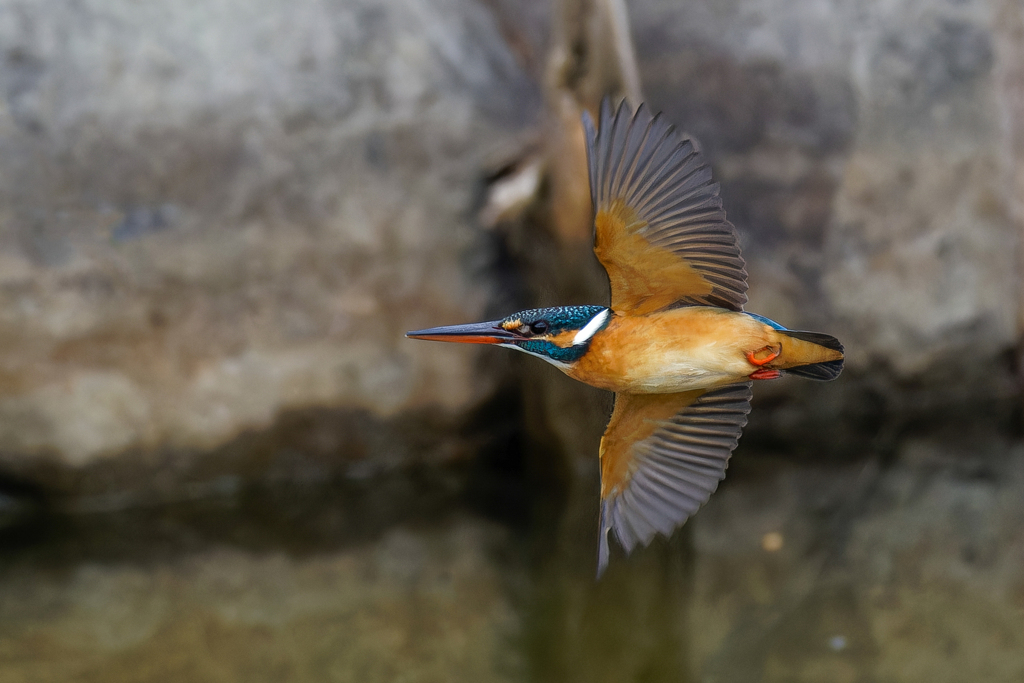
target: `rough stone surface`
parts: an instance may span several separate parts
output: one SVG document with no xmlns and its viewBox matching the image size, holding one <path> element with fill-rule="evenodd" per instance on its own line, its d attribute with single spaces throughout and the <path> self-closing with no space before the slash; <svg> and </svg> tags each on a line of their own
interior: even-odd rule
<svg viewBox="0 0 1024 683">
<path fill-rule="evenodd" d="M 385 417 L 422 404 L 459 412 L 490 389 L 457 349 L 404 342 L 403 331 L 433 323 L 477 318 L 487 298 L 486 252 L 470 222 L 482 159 L 521 132 L 537 103 L 535 89 L 504 42 L 493 15 L 472 0 L 301 2 L 83 3 L 56 1 L 5 3 L 0 12 L 0 275 L 0 449 L 9 458 L 43 454 L 76 466 L 135 447 L 213 447 L 246 428 L 266 426 L 284 409 L 318 405 L 353 406 Z"/>
<path fill-rule="evenodd" d="M 391 418 L 425 408 L 434 416 L 464 415 L 518 367 L 498 350 L 493 361 L 475 364 L 475 350 L 402 340 L 404 330 L 435 323 L 479 319 L 523 282 L 515 263 L 501 263 L 474 217 L 486 169 L 536 129 L 548 14 L 512 0 L 447 0 L 150 4 L 46 1 L 5 3 L 0 12 L 0 335 L 0 455 L 18 472 L 40 459 L 80 468 L 117 455 L 204 453 L 293 411 L 322 406 L 359 416 L 384 433 Z M 935 404 L 971 407 L 978 396 L 1004 400 L 1015 391 L 1009 352 L 1019 340 L 1021 210 L 1013 189 L 1022 176 L 1020 55 L 1024 44 L 1020 6 L 995 0 L 805 3 L 755 0 L 734 3 L 645 1 L 629 4 L 643 85 L 650 102 L 700 139 L 722 182 L 722 196 L 745 244 L 751 274 L 751 308 L 792 326 L 829 330 L 848 343 L 848 374 L 827 388 L 791 381 L 761 385 L 748 436 L 768 433 L 792 443 L 844 427 L 846 435 L 873 433 L 893 408 L 928 417 Z M 606 399 L 555 377 L 565 387 L 526 416 L 555 436 L 552 453 L 576 447 L 591 459 Z M 414 449 L 383 437 L 364 457 L 385 460 Z M 563 294 L 535 278 L 545 304 L 564 303 Z M 582 406 L 594 423 L 583 431 L 565 406 Z"/>
<path fill-rule="evenodd" d="M 752 285 L 750 308 L 795 326 L 827 328 L 846 341 L 850 375 L 888 374 L 899 380 L 922 380 L 942 364 L 970 377 L 966 384 L 997 386 L 1010 370 L 1000 359 L 1018 342 L 1020 217 L 1015 217 L 1013 183 L 1021 158 L 1008 155 L 1018 133 L 1003 121 L 1020 119 L 1018 83 L 998 75 L 1012 69 L 1014 35 L 1006 35 L 1000 51 L 995 40 L 1013 11 L 997 2 L 796 3 L 756 0 L 729 4 L 652 2 L 635 5 L 632 16 L 648 99 L 701 140 L 719 173 L 725 204 L 745 243 Z"/>
</svg>

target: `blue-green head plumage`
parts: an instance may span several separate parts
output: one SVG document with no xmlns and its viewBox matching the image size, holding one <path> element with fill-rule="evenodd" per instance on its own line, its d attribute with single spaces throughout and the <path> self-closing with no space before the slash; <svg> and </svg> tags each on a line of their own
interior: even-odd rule
<svg viewBox="0 0 1024 683">
<path fill-rule="evenodd" d="M 516 334 L 517 338 L 503 344 L 523 351 L 560 365 L 573 364 L 587 352 L 592 337 L 607 325 L 611 310 L 603 306 L 586 305 L 582 306 L 566 306 L 522 311 L 506 317 L 500 323 L 501 328 Z"/>
</svg>

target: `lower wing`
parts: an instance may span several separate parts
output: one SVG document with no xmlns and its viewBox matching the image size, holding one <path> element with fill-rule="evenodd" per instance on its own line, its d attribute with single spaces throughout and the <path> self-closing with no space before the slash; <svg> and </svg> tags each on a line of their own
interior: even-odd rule
<svg viewBox="0 0 1024 683">
<path fill-rule="evenodd" d="M 598 576 L 606 569 L 609 560 L 608 533 L 613 530 L 619 543 L 627 553 L 639 544 L 647 545 L 657 532 L 667 536 L 680 526 L 706 502 L 724 477 L 731 453 L 736 446 L 750 408 L 751 390 L 749 382 L 714 389 L 670 394 L 617 394 L 613 413 L 601 443 L 601 516 Z"/>
</svg>

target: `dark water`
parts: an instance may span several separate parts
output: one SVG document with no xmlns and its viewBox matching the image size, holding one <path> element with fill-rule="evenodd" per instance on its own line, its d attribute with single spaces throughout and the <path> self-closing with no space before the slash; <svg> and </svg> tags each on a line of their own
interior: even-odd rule
<svg viewBox="0 0 1024 683">
<path fill-rule="evenodd" d="M 968 437 L 906 439 L 888 459 L 869 456 L 828 465 L 739 448 L 727 481 L 704 510 L 678 534 L 628 558 L 617 556 L 603 581 L 594 582 L 596 483 L 584 473 L 566 491 L 525 496 L 514 475 L 501 471 L 490 485 L 477 474 L 443 469 L 395 474 L 363 481 L 309 481 L 257 486 L 218 481 L 179 502 L 123 506 L 113 499 L 80 500 L 50 513 L 6 507 L 0 564 L 0 681 L 828 681 L 1024 681 L 1024 446 L 1007 437 L 987 433 Z"/>
</svg>

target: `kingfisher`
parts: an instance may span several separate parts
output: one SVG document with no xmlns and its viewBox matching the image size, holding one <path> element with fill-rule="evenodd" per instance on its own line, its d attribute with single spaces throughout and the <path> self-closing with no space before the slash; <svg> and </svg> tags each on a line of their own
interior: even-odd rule
<svg viewBox="0 0 1024 683">
<path fill-rule="evenodd" d="M 594 217 L 594 250 L 610 281 L 610 305 L 565 306 L 521 311 L 496 321 L 436 327 L 406 333 L 414 339 L 496 345 L 524 352 L 553 364 L 571 378 L 615 393 L 614 408 L 599 447 L 600 499 L 598 578 L 608 566 L 610 532 L 627 554 L 660 534 L 669 536 L 707 501 L 723 477 L 750 410 L 751 382 L 777 379 L 786 374 L 821 381 L 836 379 L 844 366 L 844 348 L 833 335 L 790 329 L 762 316 L 744 311 L 748 278 L 734 226 L 727 220 L 710 167 L 693 141 L 642 104 L 635 110 L 624 100 L 614 109 L 608 99 L 602 101 L 597 128 L 587 112 L 582 115 Z"/>
</svg>

